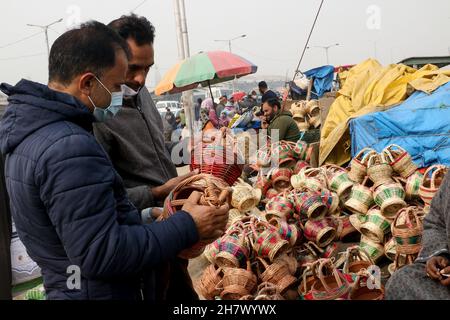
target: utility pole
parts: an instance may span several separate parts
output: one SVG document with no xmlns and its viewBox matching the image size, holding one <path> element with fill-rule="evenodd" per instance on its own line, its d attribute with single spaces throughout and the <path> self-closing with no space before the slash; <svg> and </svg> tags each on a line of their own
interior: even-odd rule
<svg viewBox="0 0 450 320">
<path fill-rule="evenodd" d="M 42 29 L 44 30 L 46 43 L 48 56 L 49 58 L 50 49 L 48 35 L 48 28 L 53 25 L 62 21 L 63 20 L 62 18 L 58 20 L 51 23 L 47 25 L 41 25 L 27 24 L 27 26 L 33 27 L 37 27 Z"/>
<path fill-rule="evenodd" d="M 337 43 L 335 44 L 334 44 L 326 46 L 314 46 L 312 47 L 324 49 L 326 54 L 326 62 L 328 66 L 329 64 L 329 55 L 328 50 L 333 47 L 339 46 L 341 44 Z M 308 49 L 312 48 L 308 46 L 307 49 Z"/>
</svg>

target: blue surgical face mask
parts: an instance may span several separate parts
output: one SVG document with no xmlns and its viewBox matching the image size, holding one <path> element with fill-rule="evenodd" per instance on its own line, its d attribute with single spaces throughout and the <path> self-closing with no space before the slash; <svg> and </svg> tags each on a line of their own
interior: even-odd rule
<svg viewBox="0 0 450 320">
<path fill-rule="evenodd" d="M 94 107 L 94 111 L 93 114 L 98 122 L 103 122 L 115 116 L 120 110 L 122 106 L 123 102 L 123 91 L 115 92 L 111 93 L 101 81 L 96 77 L 95 78 L 101 85 L 111 96 L 111 100 L 110 105 L 106 108 L 102 108 L 96 107 L 89 95 L 88 98 Z"/>
</svg>

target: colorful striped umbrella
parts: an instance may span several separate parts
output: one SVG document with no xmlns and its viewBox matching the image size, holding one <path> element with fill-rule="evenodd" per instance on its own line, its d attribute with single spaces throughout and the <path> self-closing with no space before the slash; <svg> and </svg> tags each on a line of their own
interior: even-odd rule
<svg viewBox="0 0 450 320">
<path fill-rule="evenodd" d="M 156 96 L 166 93 L 177 93 L 196 88 L 199 84 L 204 87 L 214 84 L 231 80 L 253 73 L 257 72 L 257 66 L 245 59 L 237 55 L 223 51 L 213 51 L 209 52 L 202 52 L 184 60 L 178 63 L 170 69 L 155 89 Z"/>
</svg>

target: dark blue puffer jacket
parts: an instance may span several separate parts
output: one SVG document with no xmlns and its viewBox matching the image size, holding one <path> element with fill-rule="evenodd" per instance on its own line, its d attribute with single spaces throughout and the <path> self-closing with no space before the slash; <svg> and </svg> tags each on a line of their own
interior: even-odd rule
<svg viewBox="0 0 450 320">
<path fill-rule="evenodd" d="M 49 299 L 140 299 L 140 277 L 143 271 L 177 255 L 182 250 L 198 241 L 198 234 L 194 222 L 188 213 L 180 212 L 164 222 L 142 225 L 139 213 L 128 200 L 122 182 L 104 151 L 90 132 L 94 119 L 87 107 L 70 95 L 54 91 L 43 85 L 22 79 L 16 86 L 1 84 L 0 89 L 9 96 L 9 104 L 0 125 L 0 150 L 6 157 L 5 173 L 13 218 L 20 237 L 32 259 L 41 267 L 45 286 Z M 66 282 L 73 283 L 73 271 L 67 272 L 70 265 L 78 266 L 81 271 L 81 289 L 69 289 Z"/>
</svg>

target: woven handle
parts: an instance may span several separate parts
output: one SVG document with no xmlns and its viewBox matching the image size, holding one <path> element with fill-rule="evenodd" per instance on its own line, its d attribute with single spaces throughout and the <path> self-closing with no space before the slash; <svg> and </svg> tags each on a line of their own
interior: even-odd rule
<svg viewBox="0 0 450 320">
<path fill-rule="evenodd" d="M 382 154 L 387 156 L 389 158 L 390 162 L 391 163 L 395 162 L 394 156 L 392 154 L 390 150 L 386 148 L 386 150 L 385 148 L 382 152 Z"/>
<path fill-rule="evenodd" d="M 430 183 L 432 183 L 429 185 L 433 188 L 436 188 L 436 183 L 435 185 L 436 179 L 438 174 L 440 174 L 448 169 L 444 166 L 438 165 L 437 166 L 436 170 L 432 173 L 432 175 Z"/>
<path fill-rule="evenodd" d="M 318 272 L 318 277 L 326 291 L 329 293 L 333 291 L 333 289 L 328 286 L 325 280 L 325 277 L 323 271 L 326 265 L 331 265 L 330 269 L 332 269 L 332 274 L 335 278 L 336 281 L 338 285 L 338 287 L 341 287 L 343 283 L 336 268 L 334 267 L 332 262 L 328 259 L 324 259 L 319 263 Z"/>
<path fill-rule="evenodd" d="M 374 152 L 376 151 L 371 148 L 366 147 L 359 151 L 355 157 L 355 159 L 356 159 L 363 163 L 364 159 L 369 155 Z M 365 153 L 366 151 L 370 151 L 366 154 Z"/>
</svg>

